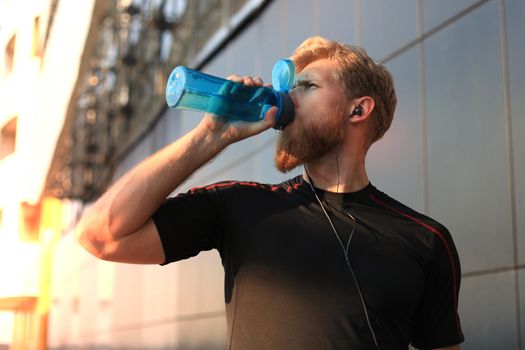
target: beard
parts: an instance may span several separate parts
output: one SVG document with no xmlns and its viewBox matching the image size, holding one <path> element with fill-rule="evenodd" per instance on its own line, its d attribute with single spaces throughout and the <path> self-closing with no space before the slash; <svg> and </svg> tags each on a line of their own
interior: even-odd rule
<svg viewBox="0 0 525 350">
<path fill-rule="evenodd" d="M 287 130 L 283 130 L 278 136 L 274 162 L 277 169 L 283 173 L 293 170 L 298 166 L 321 158 L 331 151 L 341 143 L 344 137 L 345 132 L 344 123 L 345 115 L 343 109 L 336 107 L 329 117 L 326 123 L 322 125 L 318 124 L 305 125 L 299 120 L 296 121 L 297 136 L 293 137 L 287 133 Z"/>
</svg>

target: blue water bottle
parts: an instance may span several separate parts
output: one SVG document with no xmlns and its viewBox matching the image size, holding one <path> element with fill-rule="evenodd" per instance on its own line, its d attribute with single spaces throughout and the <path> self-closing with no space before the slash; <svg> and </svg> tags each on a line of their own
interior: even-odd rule
<svg viewBox="0 0 525 350">
<path fill-rule="evenodd" d="M 274 129 L 281 129 L 294 119 L 294 106 L 288 92 L 293 86 L 295 78 L 295 66 L 290 60 L 284 59 L 277 62 L 274 66 L 272 72 L 272 82 L 274 88 L 266 87 L 252 87 L 207 74 L 181 66 L 176 67 L 169 76 L 166 88 L 166 98 L 168 106 L 172 108 L 192 110 L 211 113 L 222 116 L 231 120 L 239 120 L 251 122 L 261 120 L 269 109 L 273 106 L 278 107 Z"/>
</svg>

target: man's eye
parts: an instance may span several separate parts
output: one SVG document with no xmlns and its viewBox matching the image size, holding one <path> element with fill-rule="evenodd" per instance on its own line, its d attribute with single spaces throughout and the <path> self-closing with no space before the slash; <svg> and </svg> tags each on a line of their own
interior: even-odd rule
<svg viewBox="0 0 525 350">
<path fill-rule="evenodd" d="M 309 90 L 317 86 L 316 84 L 306 81 L 302 82 L 300 82 L 294 87 L 297 88 L 301 88 L 305 90 Z"/>
</svg>

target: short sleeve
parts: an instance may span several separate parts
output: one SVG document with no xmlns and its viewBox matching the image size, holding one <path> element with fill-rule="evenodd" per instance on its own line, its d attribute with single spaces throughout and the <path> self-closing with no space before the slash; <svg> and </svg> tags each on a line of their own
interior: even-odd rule
<svg viewBox="0 0 525 350">
<path fill-rule="evenodd" d="M 412 345 L 420 349 L 430 349 L 450 346 L 464 342 L 458 312 L 458 302 L 461 274 L 459 258 L 453 241 L 447 229 L 442 227 L 433 231 L 434 237 L 432 248 L 432 260 L 426 280 L 424 294 L 417 310 Z"/>
<path fill-rule="evenodd" d="M 168 198 L 153 215 L 152 218 L 158 231 L 166 258 L 165 262 L 162 265 L 192 257 L 203 251 L 211 250 L 219 247 L 219 238 L 221 229 L 219 207 L 217 200 L 218 194 L 210 192 L 204 189 L 195 189 L 186 193 L 180 194 L 175 197 Z"/>
</svg>

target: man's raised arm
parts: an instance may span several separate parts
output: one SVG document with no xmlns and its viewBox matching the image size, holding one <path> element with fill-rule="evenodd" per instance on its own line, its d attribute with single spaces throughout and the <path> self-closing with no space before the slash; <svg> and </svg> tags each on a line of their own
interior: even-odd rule
<svg viewBox="0 0 525 350">
<path fill-rule="evenodd" d="M 105 260 L 132 263 L 153 264 L 163 263 L 165 258 L 156 227 L 151 219 L 152 215 L 175 189 L 194 172 L 217 155 L 230 144 L 259 133 L 271 127 L 274 123 L 277 108 L 273 107 L 267 113 L 264 120 L 252 123 L 235 122 L 231 123 L 225 122 L 219 117 L 207 114 L 197 127 L 175 142 L 169 145 L 147 158 L 121 178 L 84 213 L 76 230 L 78 241 L 84 248 L 97 257 Z M 249 85 L 262 85 L 262 81 L 249 78 L 232 77 L 232 80 L 243 82 Z"/>
</svg>

